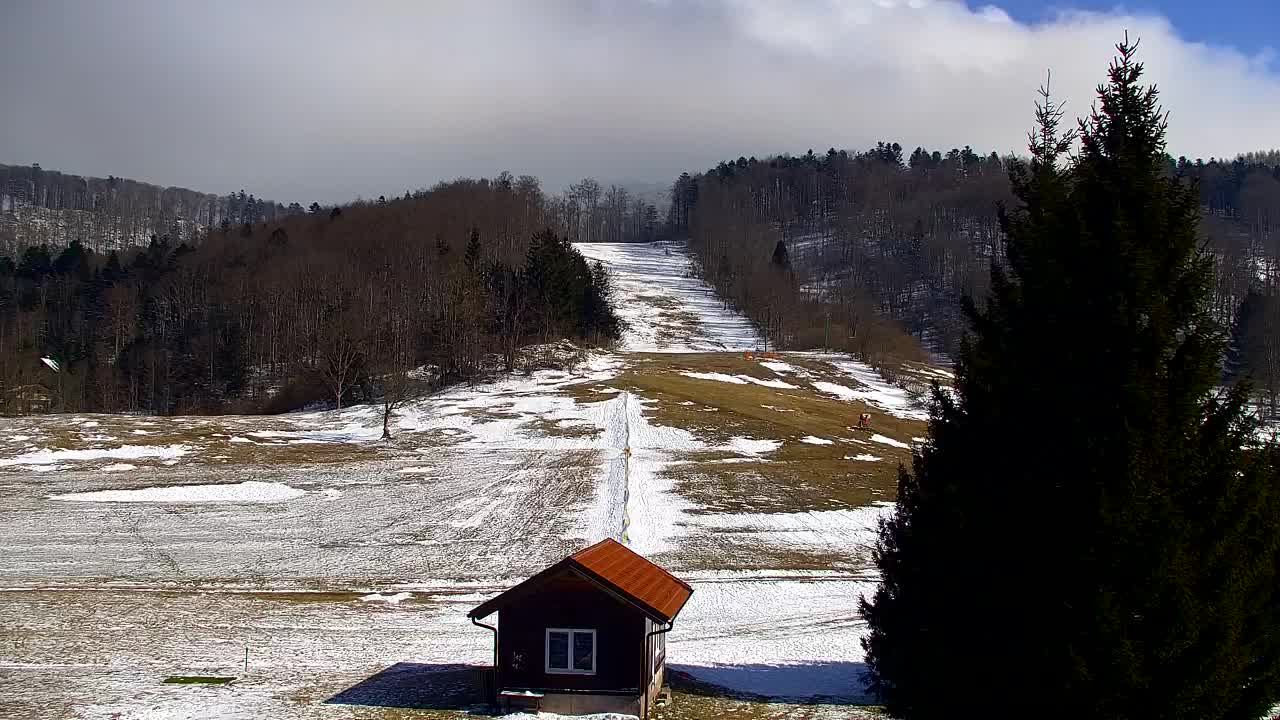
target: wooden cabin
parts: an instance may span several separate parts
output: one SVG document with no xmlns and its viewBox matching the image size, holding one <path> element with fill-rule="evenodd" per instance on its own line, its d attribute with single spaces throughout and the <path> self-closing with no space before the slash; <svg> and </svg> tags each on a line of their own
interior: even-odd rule
<svg viewBox="0 0 1280 720">
<path fill-rule="evenodd" d="M 664 683 L 666 653 L 665 635 L 692 593 L 690 585 L 610 538 L 575 553 L 473 609 L 468 615 L 474 624 L 494 631 L 493 701 L 505 707 L 520 706 L 564 714 L 614 712 L 646 717 Z M 497 612 L 496 626 L 478 622 Z"/>
<path fill-rule="evenodd" d="M 7 412 L 21 415 L 50 412 L 52 403 L 49 389 L 39 384 L 28 384 L 14 387 L 5 391 L 3 405 Z"/>
</svg>

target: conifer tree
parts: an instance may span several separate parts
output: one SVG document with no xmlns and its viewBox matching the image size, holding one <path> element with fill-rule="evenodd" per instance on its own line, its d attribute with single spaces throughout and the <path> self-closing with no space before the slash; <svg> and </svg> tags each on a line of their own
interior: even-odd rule
<svg viewBox="0 0 1280 720">
<path fill-rule="evenodd" d="M 1213 261 L 1197 247 L 1197 192 L 1164 172 L 1165 117 L 1126 36 L 1090 118 L 1080 122 L 1080 152 L 1072 163 L 1059 163 L 1073 137 L 1057 128 L 1063 111 L 1043 92 L 1029 166 L 1010 170 L 1020 207 L 1000 213 L 1007 240 L 1006 256 L 993 265 L 991 292 L 984 307 L 965 302 L 973 332 L 961 353 L 954 396 L 936 389 L 929 441 L 900 475 L 897 511 L 883 526 L 875 558 L 884 580 L 871 600 L 863 600 L 869 684 L 899 718 L 953 718 L 966 707 L 989 718 L 1259 718 L 1280 695 L 1280 620 L 1277 567 L 1280 562 L 1280 505 L 1274 448 L 1256 448 L 1241 389 L 1215 394 L 1223 342 L 1207 311 Z"/>
<path fill-rule="evenodd" d="M 480 262 L 481 258 L 481 250 L 479 229 L 474 227 L 471 231 L 464 255 L 464 262 L 467 269 L 473 273 L 478 273 L 481 268 Z"/>
<path fill-rule="evenodd" d="M 779 239 L 775 246 L 772 256 L 772 263 L 777 267 L 789 270 L 790 266 L 789 254 L 785 242 Z"/>
</svg>

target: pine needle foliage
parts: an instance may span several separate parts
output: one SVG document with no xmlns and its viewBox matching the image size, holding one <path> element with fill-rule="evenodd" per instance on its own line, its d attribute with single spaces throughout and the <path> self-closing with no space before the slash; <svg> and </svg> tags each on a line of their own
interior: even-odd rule
<svg viewBox="0 0 1280 720">
<path fill-rule="evenodd" d="M 1075 137 L 1059 128 L 1063 112 L 1044 89 L 1030 143 L 1031 160 L 1010 170 L 1019 206 L 1000 212 L 1008 248 L 992 269 L 992 288 L 985 304 L 965 303 L 972 330 L 960 356 L 954 396 L 936 389 L 929 441 L 900 476 L 897 512 L 883 525 L 875 558 L 884 582 L 861 609 L 869 624 L 867 680 L 895 716 L 914 719 L 953 718 L 965 708 L 987 718 L 1176 718 L 1257 720 L 1280 696 L 1280 615 L 1277 568 L 1280 563 L 1280 495 L 1275 448 L 1256 446 L 1242 388 L 1217 392 L 1224 338 L 1207 313 L 1214 262 L 1197 244 L 1197 191 L 1163 171 L 1167 119 L 1126 35 L 1089 117 L 1078 122 L 1079 155 L 1064 158 Z"/>
</svg>

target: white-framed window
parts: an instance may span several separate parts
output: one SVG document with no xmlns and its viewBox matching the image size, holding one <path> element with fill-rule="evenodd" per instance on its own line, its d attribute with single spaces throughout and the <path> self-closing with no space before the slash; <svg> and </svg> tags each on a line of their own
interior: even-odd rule
<svg viewBox="0 0 1280 720">
<path fill-rule="evenodd" d="M 596 631 L 592 629 L 548 628 L 546 631 L 545 672 L 555 674 L 576 674 L 593 675 L 596 671 Z"/>
</svg>

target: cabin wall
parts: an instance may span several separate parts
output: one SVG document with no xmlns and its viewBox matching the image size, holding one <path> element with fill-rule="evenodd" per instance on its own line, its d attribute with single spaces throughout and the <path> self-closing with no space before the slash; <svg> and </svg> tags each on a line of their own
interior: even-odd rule
<svg viewBox="0 0 1280 720">
<path fill-rule="evenodd" d="M 646 619 L 640 612 L 593 584 L 575 575 L 569 574 L 549 580 L 501 607 L 498 627 L 501 671 L 501 687 L 542 690 L 613 691 L 641 694 L 641 673 L 649 659 L 645 654 L 644 641 Z M 545 673 L 546 629 L 553 628 L 595 629 L 596 633 L 596 673 L 592 675 Z"/>
<path fill-rule="evenodd" d="M 652 707 L 658 696 L 665 681 L 666 633 L 649 634 L 663 628 L 664 624 L 654 622 L 646 617 L 644 630 L 648 645 L 646 652 L 646 663 L 645 676 L 647 684 L 644 692 L 643 709 L 647 710 Z"/>
</svg>

